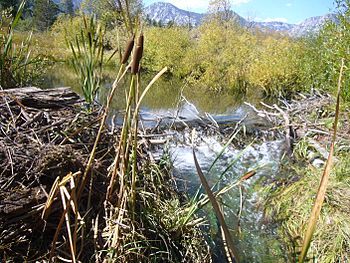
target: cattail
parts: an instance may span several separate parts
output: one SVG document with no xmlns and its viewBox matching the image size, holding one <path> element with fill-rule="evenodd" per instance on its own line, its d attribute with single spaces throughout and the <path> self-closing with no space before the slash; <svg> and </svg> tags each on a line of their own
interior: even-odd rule
<svg viewBox="0 0 350 263">
<path fill-rule="evenodd" d="M 125 51 L 122 58 L 121 63 L 124 64 L 127 62 L 130 56 L 132 50 L 134 46 L 134 41 L 135 35 L 133 35 L 131 39 L 128 41 L 126 50 Z"/>
<path fill-rule="evenodd" d="M 133 59 L 131 67 L 131 73 L 133 74 L 137 74 L 139 71 L 140 60 L 141 60 L 143 54 L 144 38 L 143 34 L 141 34 L 138 39 L 138 41 L 135 52 L 134 51 Z"/>
</svg>

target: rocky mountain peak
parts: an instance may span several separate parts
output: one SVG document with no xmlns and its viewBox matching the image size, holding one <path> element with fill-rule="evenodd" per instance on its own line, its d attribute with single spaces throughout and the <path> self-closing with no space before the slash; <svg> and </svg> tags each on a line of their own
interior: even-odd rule
<svg viewBox="0 0 350 263">
<path fill-rule="evenodd" d="M 188 25 L 196 26 L 199 25 L 204 15 L 197 13 L 183 10 L 169 3 L 163 2 L 157 2 L 145 8 L 144 13 L 147 18 L 153 21 L 160 22 L 164 25 L 170 23 L 174 23 L 181 26 Z"/>
<path fill-rule="evenodd" d="M 298 24 L 291 24 L 277 21 L 267 22 L 250 22 L 233 12 L 236 21 L 244 27 L 256 27 L 263 31 L 275 31 L 284 33 L 294 37 L 299 37 L 319 32 L 319 31 L 328 20 L 337 21 L 336 15 L 332 14 L 328 14 L 324 16 L 311 17 Z M 187 25 L 198 26 L 204 18 L 206 14 L 202 14 L 188 11 L 179 8 L 169 3 L 163 2 L 156 2 L 145 8 L 144 13 L 148 19 L 164 25 L 170 23 L 174 23 L 181 26 Z"/>
</svg>

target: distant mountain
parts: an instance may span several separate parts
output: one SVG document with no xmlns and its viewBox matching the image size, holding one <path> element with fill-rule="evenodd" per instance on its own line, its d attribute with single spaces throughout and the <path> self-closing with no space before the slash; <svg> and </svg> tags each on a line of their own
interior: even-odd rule
<svg viewBox="0 0 350 263">
<path fill-rule="evenodd" d="M 173 5 L 169 3 L 161 2 L 156 3 L 152 4 L 144 9 L 144 14 L 147 19 L 166 25 L 169 23 L 174 23 L 183 26 L 191 24 L 192 26 L 196 26 L 200 24 L 202 19 L 205 15 L 201 14 L 180 9 Z"/>
<path fill-rule="evenodd" d="M 292 24 L 280 22 L 250 22 L 237 14 L 238 13 L 233 13 L 234 18 L 241 26 L 248 27 L 255 27 L 260 29 L 263 31 L 273 31 L 282 32 L 294 37 L 299 37 L 319 32 L 319 31 L 328 20 L 337 21 L 335 14 L 328 14 L 324 16 L 312 17 L 307 19 L 299 24 Z M 158 2 L 152 4 L 145 8 L 144 13 L 145 17 L 151 20 L 165 25 L 171 22 L 180 25 L 186 25 L 190 24 L 193 26 L 199 25 L 205 16 L 205 14 L 196 13 L 183 10 L 169 3 Z"/>
<path fill-rule="evenodd" d="M 253 22 L 253 25 L 260 29 L 264 31 L 266 30 L 279 31 L 283 31 L 288 32 L 294 28 L 295 26 L 295 25 L 287 23 L 277 21 L 274 21 L 270 22 Z"/>
<path fill-rule="evenodd" d="M 339 21 L 335 14 L 328 14 L 324 16 L 318 16 L 309 18 L 305 20 L 301 23 L 294 26 L 289 32 L 291 36 L 299 37 L 307 35 L 311 35 L 316 33 L 319 32 L 326 23 L 326 22 L 331 21 L 338 23 Z"/>
</svg>

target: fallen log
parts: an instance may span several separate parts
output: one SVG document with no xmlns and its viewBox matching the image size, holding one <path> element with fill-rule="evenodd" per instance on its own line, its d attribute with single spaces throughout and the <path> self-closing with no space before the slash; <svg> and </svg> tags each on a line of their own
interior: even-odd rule
<svg viewBox="0 0 350 263">
<path fill-rule="evenodd" d="M 26 87 L 22 88 L 17 88 L 4 90 L 0 90 L 0 96 L 7 96 L 11 98 L 16 102 L 22 104 L 23 106 L 40 109 L 47 108 L 60 108 L 70 106 L 74 104 L 81 103 L 82 101 L 80 97 L 68 87 L 63 87 L 51 89 L 45 89 L 45 90 L 35 87 Z"/>
</svg>

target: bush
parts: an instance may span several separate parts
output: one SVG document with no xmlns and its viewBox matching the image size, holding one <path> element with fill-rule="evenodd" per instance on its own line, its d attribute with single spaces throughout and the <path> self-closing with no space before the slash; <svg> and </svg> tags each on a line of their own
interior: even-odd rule
<svg viewBox="0 0 350 263">
<path fill-rule="evenodd" d="M 350 26 L 349 22 L 350 12 L 350 1 L 346 0 L 342 0 L 340 1 L 336 1 L 338 5 L 338 17 L 339 23 L 329 22 L 323 29 L 319 35 L 313 38 L 304 40 L 308 48 L 303 62 L 303 68 L 305 85 L 311 88 L 315 88 L 327 91 L 335 94 L 336 90 L 336 85 L 333 84 L 338 82 L 341 60 L 344 57 L 346 68 L 349 68 L 350 64 L 350 54 L 349 50 L 350 42 Z M 345 101 L 350 102 L 350 92 L 349 88 L 342 88 L 342 96 Z M 343 78 L 343 87 L 349 87 L 350 81 L 349 74 L 345 74 Z"/>
<path fill-rule="evenodd" d="M 188 52 L 185 61 L 186 72 L 190 72 L 188 80 L 193 83 L 199 84 L 215 91 L 230 90 L 238 91 L 244 93 L 258 89 L 269 95 L 276 95 L 293 91 L 300 88 L 300 59 L 303 53 L 303 46 L 287 37 L 283 37 L 277 34 L 275 35 L 249 31 L 232 22 L 226 23 L 221 23 L 215 20 L 211 20 L 203 25 L 199 28 L 199 39 L 190 52 Z"/>
<path fill-rule="evenodd" d="M 145 30 L 145 54 L 143 63 L 146 68 L 152 71 L 158 71 L 167 66 L 170 72 L 179 77 L 183 76 L 183 61 L 186 54 L 192 43 L 188 29 L 178 27 L 162 28 L 154 27 L 150 27 Z"/>
<path fill-rule="evenodd" d="M 281 37 L 277 38 L 272 36 L 268 36 L 261 40 L 261 47 L 259 54 L 252 63 L 248 77 L 248 79 L 251 85 L 261 88 L 266 94 L 273 95 L 286 95 L 302 88 L 302 79 L 301 64 L 304 51 L 304 46 L 300 43 L 287 37 Z"/>
<path fill-rule="evenodd" d="M 198 30 L 198 40 L 186 57 L 185 62 L 186 71 L 190 72 L 188 79 L 190 82 L 199 84 L 212 90 L 219 91 L 226 89 L 235 89 L 246 90 L 247 84 L 247 74 L 250 62 L 252 60 L 254 44 L 256 40 L 252 34 L 233 23 L 227 23 L 223 24 L 214 20 L 204 23 Z"/>
</svg>

